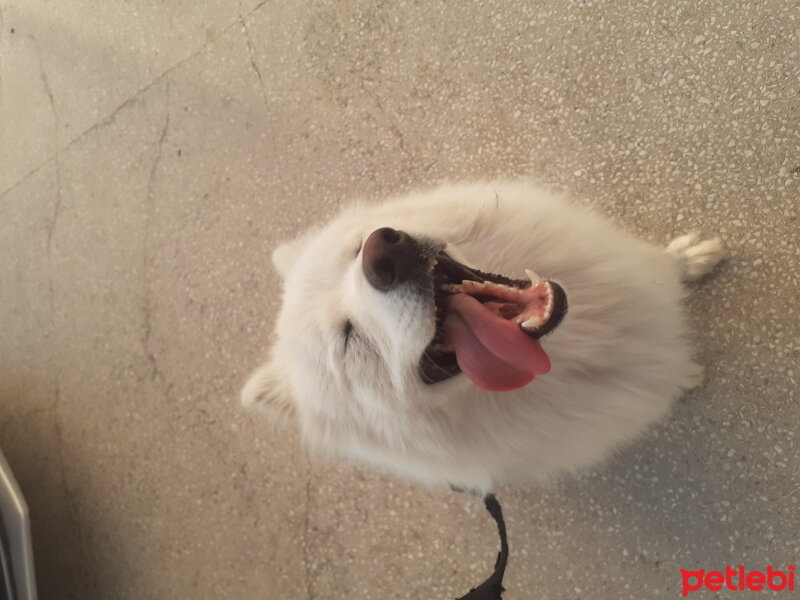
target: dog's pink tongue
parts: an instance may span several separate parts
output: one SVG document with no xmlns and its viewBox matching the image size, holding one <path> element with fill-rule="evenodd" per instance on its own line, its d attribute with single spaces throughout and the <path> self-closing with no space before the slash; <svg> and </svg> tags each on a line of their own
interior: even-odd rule
<svg viewBox="0 0 800 600">
<path fill-rule="evenodd" d="M 459 368 L 480 388 L 491 391 L 507 391 L 525 386 L 537 376 L 549 372 L 551 365 L 548 357 L 538 342 L 520 330 L 519 325 L 497 315 L 473 297 L 462 293 L 448 297 L 449 311 L 444 323 L 445 334 L 454 347 Z"/>
</svg>

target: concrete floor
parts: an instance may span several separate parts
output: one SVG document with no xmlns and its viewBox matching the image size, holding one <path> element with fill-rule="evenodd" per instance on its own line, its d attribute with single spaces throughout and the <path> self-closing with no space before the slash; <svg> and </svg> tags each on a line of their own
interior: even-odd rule
<svg viewBox="0 0 800 600">
<path fill-rule="evenodd" d="M 307 456 L 293 431 L 276 431 L 240 411 L 238 389 L 269 343 L 279 289 L 268 259 L 272 246 L 355 197 L 372 198 L 441 180 L 532 174 L 583 199 L 651 241 L 694 229 L 723 234 L 732 256 L 690 299 L 699 353 L 708 367 L 708 383 L 682 400 L 669 419 L 595 471 L 533 490 L 500 489 L 512 544 L 507 599 L 643 599 L 680 597 L 680 569 L 783 566 L 800 560 L 800 447 L 798 279 L 800 256 L 800 13 L 795 0 L 752 2 L 708 1 L 410 2 L 207 0 L 203 2 L 0 0 L 0 444 L 17 474 L 32 511 L 41 599 L 451 599 L 489 575 L 497 543 L 492 524 L 476 502 L 454 494 L 433 493 L 370 471 Z M 762 598 L 762 592 L 736 592 L 723 597 Z"/>
</svg>

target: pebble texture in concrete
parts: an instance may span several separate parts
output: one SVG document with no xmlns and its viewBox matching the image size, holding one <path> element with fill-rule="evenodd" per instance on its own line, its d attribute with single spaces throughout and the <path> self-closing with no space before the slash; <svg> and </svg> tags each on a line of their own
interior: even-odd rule
<svg viewBox="0 0 800 600">
<path fill-rule="evenodd" d="M 581 199 L 643 237 L 658 242 L 693 229 L 724 235 L 732 257 L 689 299 L 699 355 L 707 366 L 707 383 L 680 401 L 669 419 L 593 471 L 536 488 L 497 490 L 507 516 L 512 554 L 506 578 L 507 599 L 670 599 L 680 596 L 680 569 L 780 566 L 800 561 L 800 446 L 798 285 L 800 253 L 800 12 L 795 1 L 429 2 L 203 0 L 191 3 L 0 0 L 0 442 L 30 502 L 41 599 L 449 599 L 488 576 L 497 546 L 493 525 L 478 503 L 456 494 L 424 490 L 372 471 L 306 455 L 294 431 L 273 429 L 239 409 L 238 388 L 268 346 L 280 289 L 268 258 L 274 244 L 327 217 L 353 198 L 373 199 L 436 181 L 532 175 Z M 745 591 L 728 594 L 742 600 L 763 595 Z"/>
</svg>

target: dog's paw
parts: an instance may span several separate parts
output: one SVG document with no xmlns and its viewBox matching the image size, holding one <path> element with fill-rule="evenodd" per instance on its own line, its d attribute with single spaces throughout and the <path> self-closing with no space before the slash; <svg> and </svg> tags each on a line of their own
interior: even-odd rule
<svg viewBox="0 0 800 600">
<path fill-rule="evenodd" d="M 253 410 L 268 415 L 276 424 L 285 424 L 295 420 L 295 411 L 287 378 L 274 360 L 257 369 L 249 378 L 241 393 L 241 404 L 247 409 Z"/>
<path fill-rule="evenodd" d="M 698 233 L 694 232 L 674 238 L 666 248 L 666 252 L 676 258 L 681 270 L 681 276 L 684 281 L 695 281 L 713 270 L 726 256 L 725 248 L 720 237 L 716 236 L 706 240 L 701 240 Z"/>
</svg>

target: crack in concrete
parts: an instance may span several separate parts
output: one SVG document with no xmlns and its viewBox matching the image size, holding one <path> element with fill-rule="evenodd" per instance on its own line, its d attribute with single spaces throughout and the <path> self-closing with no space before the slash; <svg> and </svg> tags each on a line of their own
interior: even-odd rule
<svg viewBox="0 0 800 600">
<path fill-rule="evenodd" d="M 399 128 L 397 124 L 391 123 L 390 130 L 398 141 L 398 145 L 401 150 L 406 156 L 410 161 L 411 156 L 406 146 L 405 140 L 404 136 L 402 132 Z"/>
<path fill-rule="evenodd" d="M 65 463 L 63 455 L 63 433 L 58 413 L 60 404 L 60 386 L 57 378 L 54 389 L 52 405 L 50 408 L 54 414 L 54 419 L 56 434 L 56 439 L 58 451 L 58 457 L 60 466 L 60 470 L 63 479 L 64 473 L 64 469 Z"/>
<path fill-rule="evenodd" d="M 164 143 L 169 129 L 170 119 L 170 96 L 169 79 L 167 79 L 165 93 L 165 120 L 157 143 L 156 154 L 149 175 L 146 190 L 146 202 L 147 212 L 145 218 L 143 241 L 143 257 L 144 295 L 142 307 L 143 315 L 143 335 L 142 342 L 146 359 L 153 379 L 157 379 L 166 386 L 167 392 L 172 388 L 159 366 L 158 361 L 151 347 L 152 323 L 152 284 L 150 274 L 153 261 L 149 251 L 150 243 L 150 227 L 154 218 L 155 204 L 155 184 L 157 172 L 162 157 Z"/>
<path fill-rule="evenodd" d="M 250 64 L 256 75 L 259 81 L 262 99 L 265 106 L 269 107 L 269 100 L 267 94 L 267 87 L 260 69 L 255 59 L 255 53 L 249 29 L 245 21 L 257 8 L 266 4 L 266 0 L 245 16 L 240 16 L 240 20 L 244 34 L 249 56 Z M 274 134 L 270 139 L 274 154 L 274 160 L 280 161 L 280 154 L 278 151 L 277 143 Z"/>
<path fill-rule="evenodd" d="M 4 199 L 8 195 L 23 184 L 31 177 L 54 160 L 54 156 L 51 156 L 42 163 L 35 167 L 23 176 L 16 182 L 9 187 L 0 194 L 0 201 Z"/>
<path fill-rule="evenodd" d="M 265 103 L 267 102 L 266 95 L 266 86 L 261 72 L 255 60 L 255 54 L 248 28 L 244 17 L 240 16 L 240 20 L 248 51 L 250 63 L 258 78 L 261 85 L 262 96 Z"/>
<path fill-rule="evenodd" d="M 55 153 L 47 158 L 17 181 L 0 193 L 0 201 L 25 181 L 44 167 L 77 142 L 93 132 L 105 127 L 114 122 L 118 115 L 126 108 L 134 104 L 141 95 L 166 78 L 174 71 L 204 52 L 208 47 L 216 42 L 232 28 L 255 13 L 271 0 L 263 0 L 244 15 L 239 15 L 235 20 L 221 30 L 220 35 L 214 40 L 208 41 L 195 51 L 166 70 L 141 88 L 117 107 L 107 116 L 99 120 L 65 144 L 63 148 L 56 147 Z"/>
<path fill-rule="evenodd" d="M 44 91 L 47 96 L 54 119 L 53 142 L 56 152 L 54 156 L 56 181 L 56 196 L 51 217 L 46 226 L 46 258 L 48 266 L 48 286 L 51 307 L 54 307 L 54 289 L 52 275 L 52 241 L 60 216 L 63 196 L 62 191 L 61 162 L 58 154 L 61 120 L 51 85 L 45 69 L 41 51 L 34 35 L 28 35 L 35 49 L 39 65 L 40 77 Z"/>
<path fill-rule="evenodd" d="M 413 157 L 406 145 L 405 138 L 398 125 L 386 109 L 378 94 L 369 89 L 366 84 L 366 80 L 362 78 L 359 83 L 359 87 L 365 96 L 371 98 L 378 112 L 382 115 L 384 120 L 389 123 L 389 131 L 396 139 L 400 150 L 406 158 L 408 162 L 406 169 L 409 175 L 413 175 L 413 168 L 414 162 Z"/>
</svg>

